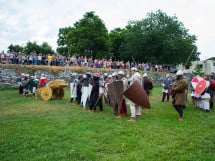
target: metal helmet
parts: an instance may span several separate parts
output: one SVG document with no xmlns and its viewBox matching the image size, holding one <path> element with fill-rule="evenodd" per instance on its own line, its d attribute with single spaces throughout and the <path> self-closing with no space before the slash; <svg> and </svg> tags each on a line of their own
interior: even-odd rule
<svg viewBox="0 0 215 161">
<path fill-rule="evenodd" d="M 182 70 L 178 70 L 176 74 L 177 75 L 183 75 L 183 71 Z"/>
<path fill-rule="evenodd" d="M 125 72 L 124 71 L 120 71 L 119 70 L 118 75 L 125 75 Z"/>
</svg>

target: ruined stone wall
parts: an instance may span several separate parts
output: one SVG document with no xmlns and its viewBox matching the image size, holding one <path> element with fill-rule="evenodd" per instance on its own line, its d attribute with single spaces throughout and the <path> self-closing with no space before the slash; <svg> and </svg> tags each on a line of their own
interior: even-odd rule
<svg viewBox="0 0 215 161">
<path fill-rule="evenodd" d="M 19 65 L 10 65 L 0 64 L 0 85 L 7 85 L 13 87 L 18 87 L 17 81 L 17 77 L 20 76 L 21 73 L 25 73 L 30 75 L 34 75 L 38 77 L 39 79 L 41 74 L 45 74 L 46 77 L 48 82 L 52 80 L 59 79 L 63 79 L 67 82 L 69 82 L 72 74 L 74 72 L 79 73 L 94 72 L 96 72 L 94 71 L 111 73 L 115 71 L 114 70 L 104 69 L 98 69 L 79 67 L 66 67 L 46 66 L 39 66 Z M 148 73 L 149 78 L 152 80 L 154 85 L 157 86 L 161 86 L 162 83 L 165 78 L 166 73 L 159 73 L 153 72 L 155 73 Z M 187 74 L 185 75 L 188 81 L 190 81 L 193 75 Z M 175 75 L 174 73 L 170 73 L 170 74 L 173 78 Z"/>
</svg>

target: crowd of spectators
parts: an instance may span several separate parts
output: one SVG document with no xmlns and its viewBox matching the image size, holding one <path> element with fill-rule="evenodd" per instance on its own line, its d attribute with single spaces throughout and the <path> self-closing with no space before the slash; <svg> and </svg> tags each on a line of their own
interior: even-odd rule
<svg viewBox="0 0 215 161">
<path fill-rule="evenodd" d="M 160 65 L 156 64 L 154 65 L 150 63 L 137 63 L 134 61 L 130 62 L 128 61 L 126 62 L 118 60 L 106 59 L 95 59 L 79 56 L 81 57 L 77 57 L 76 55 L 69 56 L 67 57 L 60 54 L 46 54 L 32 52 L 29 54 L 13 52 L 8 51 L 7 53 L 3 52 L 0 53 L 0 64 L 12 64 L 33 65 L 39 65 L 60 66 L 74 66 L 87 67 L 98 68 L 119 69 L 129 69 L 132 67 L 136 67 L 141 70 L 148 71 L 167 72 L 171 70 L 169 65 Z"/>
</svg>

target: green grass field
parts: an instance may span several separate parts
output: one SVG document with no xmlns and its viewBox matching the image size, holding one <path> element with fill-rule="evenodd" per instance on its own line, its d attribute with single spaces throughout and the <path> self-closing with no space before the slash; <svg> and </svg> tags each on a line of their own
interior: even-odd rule
<svg viewBox="0 0 215 161">
<path fill-rule="evenodd" d="M 83 109 L 74 103 L 69 103 L 69 90 L 65 88 L 65 96 L 63 100 L 42 101 L 41 99 L 35 100 L 31 97 L 25 97 L 18 94 L 18 90 L 3 88 L 0 89 L 0 160 L 3 161 L 47 161 L 63 160 L 70 161 L 215 161 L 215 114 L 214 109 L 209 113 L 205 113 L 193 106 L 189 100 L 184 115 L 184 121 L 177 121 L 178 114 L 172 106 L 170 102 L 161 103 L 161 88 L 154 88 L 150 99 L 152 108 L 142 110 L 142 116 L 135 122 L 131 122 L 127 121 L 129 117 L 118 119 L 113 115 L 111 107 L 105 105 L 103 114 L 89 112 Z M 130 114 L 129 106 L 127 106 L 129 112 Z"/>
</svg>

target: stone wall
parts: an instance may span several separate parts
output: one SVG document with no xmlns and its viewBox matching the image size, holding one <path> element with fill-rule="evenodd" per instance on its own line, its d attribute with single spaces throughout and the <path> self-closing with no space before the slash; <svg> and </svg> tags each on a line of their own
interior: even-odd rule
<svg viewBox="0 0 215 161">
<path fill-rule="evenodd" d="M 106 72 L 110 73 L 115 71 L 114 70 L 102 69 L 98 69 L 79 67 L 66 67 L 38 66 L 18 65 L 10 65 L 0 64 L 0 85 L 7 85 L 13 87 L 18 87 L 17 81 L 17 77 L 22 73 L 26 73 L 30 75 L 35 75 L 39 78 L 41 74 L 45 74 L 46 77 L 48 82 L 52 80 L 59 79 L 63 79 L 67 82 L 69 82 L 72 74 L 73 72 L 82 73 L 98 71 L 101 72 Z M 153 82 L 154 86 L 161 86 L 162 83 L 165 78 L 166 73 L 148 73 L 149 77 Z M 187 74 L 185 75 L 188 81 L 190 81 L 192 77 L 192 75 L 191 74 Z M 175 73 L 170 73 L 170 75 L 174 77 Z"/>
</svg>

